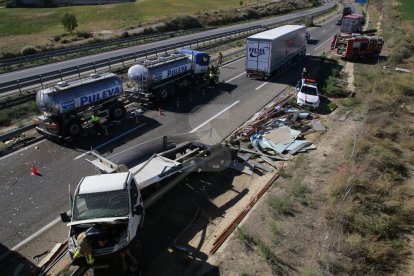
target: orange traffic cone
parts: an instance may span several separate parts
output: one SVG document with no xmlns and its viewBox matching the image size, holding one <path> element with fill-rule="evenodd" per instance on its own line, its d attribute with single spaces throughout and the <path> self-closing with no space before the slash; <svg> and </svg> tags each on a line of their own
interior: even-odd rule
<svg viewBox="0 0 414 276">
<path fill-rule="evenodd" d="M 35 164 L 32 164 L 31 169 L 31 175 L 34 176 L 41 176 L 40 172 L 39 171 L 34 165 Z"/>
</svg>

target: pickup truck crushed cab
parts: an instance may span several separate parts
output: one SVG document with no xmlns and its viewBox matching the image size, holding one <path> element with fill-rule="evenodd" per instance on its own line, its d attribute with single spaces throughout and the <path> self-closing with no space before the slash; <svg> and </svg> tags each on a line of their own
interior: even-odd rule
<svg viewBox="0 0 414 276">
<path fill-rule="evenodd" d="M 72 216 L 70 217 L 65 213 L 61 214 L 62 221 L 68 222 L 69 229 L 68 246 L 71 257 L 76 260 L 76 251 L 85 247 L 84 245 L 80 245 L 79 236 L 86 236 L 86 248 L 90 248 L 90 255 L 92 255 L 94 260 L 89 265 L 96 264 L 95 261 L 103 260 L 107 263 L 107 259 L 115 256 L 122 250 L 128 248 L 134 251 L 139 246 L 140 234 L 144 219 L 143 199 L 134 178 L 131 173 L 127 172 L 111 174 L 88 176 L 83 178 L 77 186 L 72 203 Z M 78 255 L 87 257 L 84 251 Z M 80 257 L 82 263 L 85 259 Z"/>
</svg>

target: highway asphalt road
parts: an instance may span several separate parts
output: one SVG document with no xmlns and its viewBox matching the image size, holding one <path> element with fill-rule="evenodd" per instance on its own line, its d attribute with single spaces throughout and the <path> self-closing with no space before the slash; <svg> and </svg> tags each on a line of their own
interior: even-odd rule
<svg viewBox="0 0 414 276">
<path fill-rule="evenodd" d="M 295 84 L 301 74 L 301 69 L 306 66 L 311 68 L 318 65 L 320 52 L 329 48 L 331 37 L 339 30 L 335 23 L 338 18 L 332 18 L 321 26 L 312 28 L 310 32 L 313 43 L 308 45 L 308 57 L 294 65 L 285 72 L 273 78 L 269 82 L 247 78 L 244 73 L 244 58 L 226 65 L 221 70 L 221 80 L 220 91 L 209 91 L 207 96 L 196 94 L 191 98 L 184 96 L 179 99 L 179 108 L 176 101 L 164 104 L 165 115 L 159 115 L 157 110 L 144 113 L 147 118 L 137 123 L 133 120 L 125 125 L 111 127 L 111 137 L 86 137 L 74 144 L 62 145 L 46 140 L 4 157 L 0 158 L 0 234 L 0 248 L 18 249 L 18 244 L 41 228 L 57 218 L 60 212 L 68 210 L 68 184 L 74 189 L 83 176 L 96 174 L 95 169 L 84 159 L 93 158 L 84 154 L 92 146 L 105 155 L 113 155 L 130 147 L 151 139 L 165 135 L 211 129 L 211 135 L 205 135 L 199 139 L 208 143 L 219 142 L 287 87 Z M 43 176 L 30 176 L 30 164 L 35 164 Z M 104 145 L 108 141 L 128 130 L 135 129 L 121 139 Z"/>
<path fill-rule="evenodd" d="M 180 42 L 185 40 L 203 38 L 207 36 L 213 35 L 244 28 L 254 25 L 258 25 L 263 24 L 263 25 L 285 21 L 295 17 L 301 17 L 307 15 L 310 11 L 315 12 L 327 9 L 328 7 L 332 7 L 335 3 L 328 3 L 323 6 L 311 9 L 288 14 L 267 19 L 224 27 L 199 33 L 169 39 L 148 44 L 131 47 L 102 53 L 64 61 L 35 67 L 7 73 L 0 74 L 0 83 L 6 82 L 47 73 L 57 71 L 62 69 L 102 60 L 135 52 L 143 51 L 147 49 L 153 49 Z"/>
</svg>

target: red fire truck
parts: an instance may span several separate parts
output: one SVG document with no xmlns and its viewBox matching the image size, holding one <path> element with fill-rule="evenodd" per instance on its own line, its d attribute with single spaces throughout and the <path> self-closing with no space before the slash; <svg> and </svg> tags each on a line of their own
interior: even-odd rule
<svg viewBox="0 0 414 276">
<path fill-rule="evenodd" d="M 332 50 L 336 49 L 338 55 L 345 59 L 349 60 L 353 60 L 361 58 L 365 58 L 374 56 L 378 56 L 381 52 L 384 41 L 382 37 L 378 36 L 359 35 L 345 34 L 341 33 L 336 35 L 335 35 L 331 45 Z"/>
</svg>

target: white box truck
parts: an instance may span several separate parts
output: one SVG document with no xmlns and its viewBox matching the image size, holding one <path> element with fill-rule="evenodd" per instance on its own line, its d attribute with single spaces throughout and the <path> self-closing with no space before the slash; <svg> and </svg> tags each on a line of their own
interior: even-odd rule
<svg viewBox="0 0 414 276">
<path fill-rule="evenodd" d="M 269 78 L 272 74 L 282 70 L 296 58 L 306 54 L 306 27 L 302 25 L 286 25 L 280 27 L 256 34 L 247 38 L 246 49 L 246 60 L 245 64 L 246 70 L 247 77 L 256 77 Z"/>
</svg>

